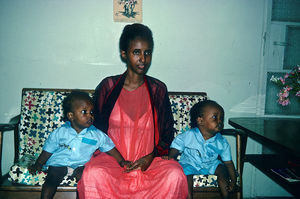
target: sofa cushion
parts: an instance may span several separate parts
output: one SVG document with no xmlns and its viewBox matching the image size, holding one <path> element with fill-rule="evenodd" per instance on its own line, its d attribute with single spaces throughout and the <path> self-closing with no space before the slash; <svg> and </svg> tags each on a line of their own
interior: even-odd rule
<svg viewBox="0 0 300 199">
<path fill-rule="evenodd" d="M 33 176 L 29 173 L 27 168 L 29 164 L 33 164 L 41 152 L 45 141 L 48 137 L 50 133 L 63 124 L 62 115 L 63 115 L 62 106 L 62 100 L 72 91 L 67 89 L 23 89 L 21 107 L 21 116 L 19 136 L 19 161 L 12 166 L 9 172 L 9 180 L 18 183 L 30 185 L 43 185 L 46 174 L 45 172 L 41 172 Z M 175 122 L 174 126 L 176 130 L 175 136 L 189 129 L 189 112 L 192 106 L 197 102 L 207 99 L 206 93 L 188 93 L 170 92 L 169 95 L 171 107 Z M 203 175 L 194 176 L 194 186 L 198 187 L 205 186 L 216 186 L 216 176 L 212 175 L 205 176 Z M 61 185 L 76 186 L 75 179 L 66 176 Z M 92 97 L 93 90 L 86 90 Z"/>
</svg>

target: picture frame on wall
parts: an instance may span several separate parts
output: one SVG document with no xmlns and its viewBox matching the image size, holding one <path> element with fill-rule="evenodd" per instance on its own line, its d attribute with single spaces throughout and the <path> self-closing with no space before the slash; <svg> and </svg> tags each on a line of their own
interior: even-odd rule
<svg viewBox="0 0 300 199">
<path fill-rule="evenodd" d="M 142 0 L 113 0 L 113 18 L 115 22 L 136 22 L 141 23 L 142 21 Z"/>
</svg>

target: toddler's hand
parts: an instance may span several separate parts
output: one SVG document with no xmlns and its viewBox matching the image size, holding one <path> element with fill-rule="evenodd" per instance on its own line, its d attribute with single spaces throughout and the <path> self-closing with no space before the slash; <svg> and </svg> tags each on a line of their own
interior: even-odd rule
<svg viewBox="0 0 300 199">
<path fill-rule="evenodd" d="M 162 159 L 166 160 L 170 160 L 169 156 L 161 156 Z"/>
<path fill-rule="evenodd" d="M 236 187 L 236 183 L 231 181 L 227 187 L 228 192 L 233 192 L 234 191 Z"/>
<path fill-rule="evenodd" d="M 33 175 L 35 175 L 37 171 L 38 171 L 38 172 L 42 170 L 42 165 L 38 164 L 35 163 L 35 164 L 29 166 L 28 169 L 29 173 Z"/>
</svg>

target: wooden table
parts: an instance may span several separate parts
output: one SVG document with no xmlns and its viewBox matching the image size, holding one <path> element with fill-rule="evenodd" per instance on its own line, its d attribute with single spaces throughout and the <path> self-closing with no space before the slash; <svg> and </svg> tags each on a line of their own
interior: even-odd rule
<svg viewBox="0 0 300 199">
<path fill-rule="evenodd" d="M 241 117 L 237 118 L 229 118 L 229 124 L 237 129 L 241 129 L 245 132 L 243 144 L 243 156 L 242 161 L 250 163 L 276 182 L 290 193 L 297 198 L 300 198 L 300 182 L 289 182 L 271 171 L 271 169 L 278 168 L 295 168 L 300 169 L 300 119 L 290 118 L 281 118 L 259 117 Z M 269 153 L 255 154 L 245 154 L 247 140 L 247 136 L 258 142 L 269 149 Z"/>
</svg>

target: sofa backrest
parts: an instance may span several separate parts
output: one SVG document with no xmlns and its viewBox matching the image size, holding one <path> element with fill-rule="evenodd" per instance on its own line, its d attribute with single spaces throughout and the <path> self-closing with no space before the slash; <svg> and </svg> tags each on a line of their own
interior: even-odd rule
<svg viewBox="0 0 300 199">
<path fill-rule="evenodd" d="M 63 124 L 62 115 L 63 117 L 62 104 L 63 99 L 73 90 L 71 89 L 47 89 L 25 88 L 22 91 L 21 116 L 19 136 L 19 158 L 26 154 L 35 156 L 36 158 L 40 154 L 45 141 L 48 137 L 50 133 Z M 189 127 L 189 109 L 197 102 L 208 98 L 205 92 L 169 92 L 169 96 L 173 115 L 175 122 L 176 134 L 186 131 Z M 81 90 L 89 93 L 92 97 L 94 90 Z"/>
</svg>

